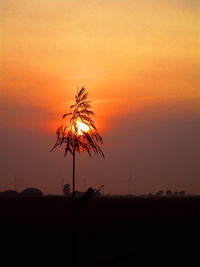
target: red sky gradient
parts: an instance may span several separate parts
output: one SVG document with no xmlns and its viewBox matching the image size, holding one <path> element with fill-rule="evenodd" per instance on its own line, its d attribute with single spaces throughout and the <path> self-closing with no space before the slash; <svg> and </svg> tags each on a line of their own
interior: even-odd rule
<svg viewBox="0 0 200 267">
<path fill-rule="evenodd" d="M 13 187 L 13 177 L 16 176 L 18 181 L 17 186 L 19 191 L 26 187 L 39 187 L 46 193 L 60 193 L 62 189 L 62 181 L 71 183 L 71 157 L 64 158 L 62 151 L 49 152 L 55 141 L 55 131 L 60 124 L 62 115 L 66 112 L 73 99 L 77 87 L 86 86 L 96 114 L 95 119 L 97 126 L 104 139 L 105 160 L 95 156 L 89 160 L 87 155 L 80 155 L 78 162 L 77 187 L 83 191 L 86 178 L 87 184 L 96 187 L 105 184 L 104 193 L 123 194 L 128 192 L 127 178 L 132 171 L 133 186 L 132 193 L 139 194 L 171 189 L 175 191 L 184 190 L 190 193 L 200 193 L 200 163 L 200 55 L 199 51 L 200 23 L 200 2 L 196 0 L 177 0 L 171 1 L 141 0 L 79 0 L 73 1 L 58 0 L 54 1 L 44 0 L 27 1 L 23 0 L 0 0 L 1 16 L 1 76 L 0 98 L 1 114 L 0 124 L 1 130 L 1 146 L 0 157 L 2 165 L 0 184 L 0 191 Z"/>
</svg>

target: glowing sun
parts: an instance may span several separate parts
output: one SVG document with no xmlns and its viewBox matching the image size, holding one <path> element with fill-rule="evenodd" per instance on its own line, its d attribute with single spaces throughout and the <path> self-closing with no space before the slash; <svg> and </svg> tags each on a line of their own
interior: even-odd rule
<svg viewBox="0 0 200 267">
<path fill-rule="evenodd" d="M 78 121 L 77 123 L 78 131 L 78 135 L 82 135 L 84 131 L 85 132 L 88 132 L 90 129 L 88 125 L 82 122 Z"/>
</svg>

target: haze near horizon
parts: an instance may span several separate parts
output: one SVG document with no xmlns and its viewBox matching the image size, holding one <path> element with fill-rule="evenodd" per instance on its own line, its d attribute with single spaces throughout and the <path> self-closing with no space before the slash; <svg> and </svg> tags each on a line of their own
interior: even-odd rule
<svg viewBox="0 0 200 267">
<path fill-rule="evenodd" d="M 13 178 L 17 177 L 17 190 L 21 191 L 27 187 L 38 187 L 46 193 L 57 194 L 62 192 L 62 183 L 71 183 L 71 156 L 63 158 L 63 151 L 49 152 L 55 141 L 55 131 L 62 121 L 62 115 L 66 112 L 73 101 L 76 88 L 84 86 L 88 89 L 94 112 L 96 125 L 104 140 L 103 148 L 106 159 L 94 156 L 90 159 L 86 153 L 78 156 L 77 181 L 77 190 L 84 190 L 88 186 L 99 187 L 104 184 L 103 193 L 124 194 L 128 192 L 127 178 L 132 175 L 132 194 L 142 194 L 161 190 L 185 191 L 192 194 L 200 194 L 200 137 L 200 59 L 199 46 L 200 2 L 196 0 L 157 1 L 153 0 L 136 1 L 126 0 L 101 0 L 53 1 L 41 0 L 29 1 L 0 0 L 1 16 L 1 76 L 0 101 L 1 111 L 0 136 L 1 146 L 0 157 L 1 165 L 0 192 L 14 187 Z"/>
</svg>

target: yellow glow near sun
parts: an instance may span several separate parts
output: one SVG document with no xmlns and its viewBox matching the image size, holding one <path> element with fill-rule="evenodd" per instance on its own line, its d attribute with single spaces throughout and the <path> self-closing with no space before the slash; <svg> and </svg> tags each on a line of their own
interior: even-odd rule
<svg viewBox="0 0 200 267">
<path fill-rule="evenodd" d="M 78 121 L 77 123 L 78 131 L 78 135 L 82 135 L 83 133 L 81 132 L 86 132 L 90 130 L 89 126 L 82 122 Z M 73 130 L 74 132 L 74 128 L 73 126 Z"/>
</svg>

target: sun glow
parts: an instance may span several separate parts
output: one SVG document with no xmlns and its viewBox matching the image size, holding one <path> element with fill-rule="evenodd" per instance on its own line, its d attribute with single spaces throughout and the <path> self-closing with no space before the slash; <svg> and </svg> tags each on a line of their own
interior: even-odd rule
<svg viewBox="0 0 200 267">
<path fill-rule="evenodd" d="M 78 131 L 78 135 L 82 135 L 84 131 L 85 132 L 88 132 L 90 129 L 88 125 L 82 122 L 78 121 L 77 124 Z"/>
</svg>

